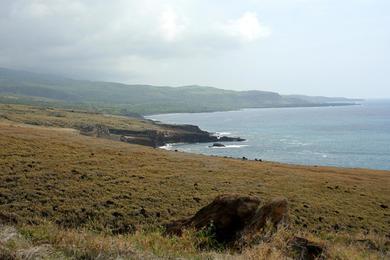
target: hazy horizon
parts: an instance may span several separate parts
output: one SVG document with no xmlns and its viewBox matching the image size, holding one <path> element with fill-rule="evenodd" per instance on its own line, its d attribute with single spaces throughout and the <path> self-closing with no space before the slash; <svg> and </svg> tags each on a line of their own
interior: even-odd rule
<svg viewBox="0 0 390 260">
<path fill-rule="evenodd" d="M 390 33 L 386 25 L 390 23 L 390 2 L 383 0 L 348 0 L 341 2 L 333 0 L 276 0 L 214 1 L 196 0 L 131 1 L 119 0 L 114 2 L 83 0 L 4 0 L 0 5 L 0 29 L 2 33 L 0 44 L 0 67 L 52 74 L 78 79 L 164 86 L 200 85 L 233 90 L 259 90 L 277 92 L 281 94 L 300 94 L 316 96 L 338 96 L 370 99 L 374 98 L 385 99 L 390 97 Z"/>
</svg>

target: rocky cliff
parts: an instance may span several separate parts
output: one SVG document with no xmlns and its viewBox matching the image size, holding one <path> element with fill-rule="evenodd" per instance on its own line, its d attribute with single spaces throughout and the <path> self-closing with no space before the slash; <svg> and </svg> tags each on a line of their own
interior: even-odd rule
<svg viewBox="0 0 390 260">
<path fill-rule="evenodd" d="M 113 139 L 129 143 L 154 147 L 158 147 L 173 143 L 197 143 L 220 142 L 238 142 L 246 140 L 239 137 L 215 136 L 211 133 L 201 130 L 198 126 L 190 125 L 172 125 L 155 123 L 163 130 L 144 130 L 138 131 L 123 129 L 110 128 L 103 125 L 92 125 L 84 126 L 79 129 L 82 134 L 98 137 Z"/>
</svg>

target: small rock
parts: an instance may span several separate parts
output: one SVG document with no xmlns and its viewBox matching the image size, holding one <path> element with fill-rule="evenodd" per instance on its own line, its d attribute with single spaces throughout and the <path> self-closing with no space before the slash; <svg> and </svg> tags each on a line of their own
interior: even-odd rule
<svg viewBox="0 0 390 260">
<path fill-rule="evenodd" d="M 332 226 L 335 231 L 338 231 L 340 228 L 341 227 L 337 224 L 335 224 Z"/>
<path fill-rule="evenodd" d="M 214 143 L 214 144 L 209 146 L 210 148 L 215 147 L 225 147 L 225 145 L 221 143 Z"/>
<path fill-rule="evenodd" d="M 108 199 L 105 203 L 105 205 L 112 205 L 115 203 L 113 201 L 109 200 Z"/>
<path fill-rule="evenodd" d="M 301 237 L 295 237 L 289 242 L 289 246 L 299 254 L 299 256 L 297 259 L 307 260 L 318 259 L 322 256 L 325 252 L 324 246 L 321 245 L 313 242 Z"/>
<path fill-rule="evenodd" d="M 140 213 L 142 215 L 145 217 L 149 216 L 148 215 L 145 209 L 143 208 L 141 208 Z"/>
<path fill-rule="evenodd" d="M 381 204 L 380 207 L 384 209 L 387 209 L 389 207 L 387 205 Z"/>
<path fill-rule="evenodd" d="M 112 215 L 113 217 L 118 218 L 122 216 L 124 216 L 119 212 L 113 212 Z"/>
</svg>

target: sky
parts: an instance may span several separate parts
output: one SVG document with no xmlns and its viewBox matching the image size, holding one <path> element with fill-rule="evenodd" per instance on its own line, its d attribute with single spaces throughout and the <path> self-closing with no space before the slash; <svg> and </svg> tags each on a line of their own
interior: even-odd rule
<svg viewBox="0 0 390 260">
<path fill-rule="evenodd" d="M 81 79 L 111 81 L 135 84 L 147 84 L 171 86 L 199 85 L 238 90 L 252 89 L 274 91 L 283 94 L 298 94 L 376 98 L 390 98 L 390 0 L 144 0 L 140 1 L 132 0 L 0 0 L 0 67 L 27 70 L 61 75 Z"/>
</svg>

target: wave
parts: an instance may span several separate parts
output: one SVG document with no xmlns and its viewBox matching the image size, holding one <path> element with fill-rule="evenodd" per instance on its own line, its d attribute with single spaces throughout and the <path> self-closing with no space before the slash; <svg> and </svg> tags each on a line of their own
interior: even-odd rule
<svg viewBox="0 0 390 260">
<path fill-rule="evenodd" d="M 297 140 L 285 139 L 279 139 L 279 141 L 287 145 L 302 146 L 307 146 L 312 144 L 310 143 L 302 142 Z"/>
<path fill-rule="evenodd" d="M 161 149 L 168 150 L 172 150 L 173 148 L 172 144 L 167 144 L 163 146 L 158 147 Z"/>
<path fill-rule="evenodd" d="M 229 132 L 215 132 L 215 135 L 218 136 L 224 136 L 231 135 L 231 133 Z"/>
</svg>

